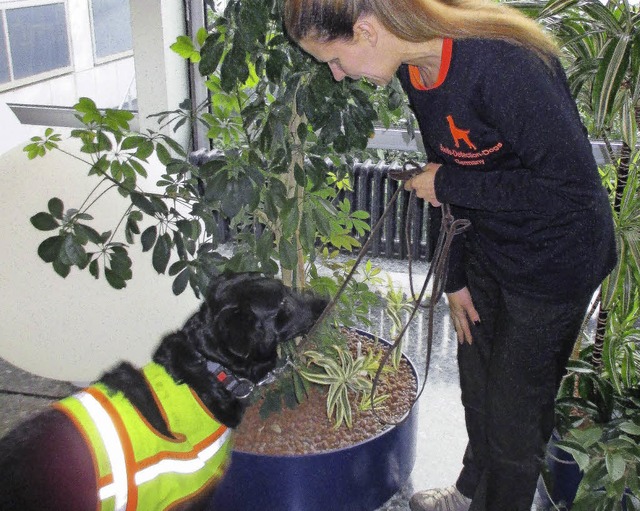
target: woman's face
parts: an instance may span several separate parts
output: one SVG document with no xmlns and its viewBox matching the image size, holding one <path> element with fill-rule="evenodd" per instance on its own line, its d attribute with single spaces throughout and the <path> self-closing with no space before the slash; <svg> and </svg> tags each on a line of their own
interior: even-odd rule
<svg viewBox="0 0 640 511">
<path fill-rule="evenodd" d="M 391 81 L 400 63 L 392 62 L 390 58 L 381 51 L 378 44 L 371 44 L 371 37 L 366 33 L 357 33 L 352 42 L 339 39 L 327 42 L 320 42 L 314 39 L 305 39 L 299 42 L 300 47 L 306 52 L 320 62 L 327 63 L 336 81 L 340 81 L 346 77 L 356 80 L 364 78 L 380 86 L 385 86 Z"/>
</svg>

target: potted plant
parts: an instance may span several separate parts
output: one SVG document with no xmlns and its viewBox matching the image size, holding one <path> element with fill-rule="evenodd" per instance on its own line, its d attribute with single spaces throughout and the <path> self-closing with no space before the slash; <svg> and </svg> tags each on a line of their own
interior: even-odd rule
<svg viewBox="0 0 640 511">
<path fill-rule="evenodd" d="M 551 1 L 530 3 L 524 6 L 553 32 L 561 41 L 570 87 L 592 138 L 602 138 L 611 164 L 600 167 L 603 182 L 609 191 L 618 240 L 619 263 L 600 288 L 591 312 L 598 311 L 594 329 L 587 323 L 575 347 L 567 378 L 563 382 L 558 401 L 559 432 L 557 446 L 574 456 L 574 470 L 583 472 L 573 479 L 580 484 L 562 493 L 562 500 L 574 509 L 617 509 L 622 505 L 638 508 L 638 449 L 630 444 L 638 442 L 638 367 L 640 360 L 638 349 L 639 333 L 637 319 L 640 312 L 640 243 L 640 200 L 638 129 L 640 117 L 640 9 L 625 1 Z M 560 463 L 555 468 L 572 466 Z M 614 138 L 619 141 L 615 149 Z"/>
<path fill-rule="evenodd" d="M 356 248 L 369 228 L 366 213 L 352 210 L 347 199 L 338 200 L 339 189 L 349 186 L 348 174 L 353 162 L 350 153 L 365 149 L 376 113 L 368 98 L 368 85 L 349 82 L 335 84 L 325 66 L 320 66 L 287 41 L 281 31 L 277 1 L 242 0 L 229 2 L 223 15 L 214 18 L 209 29 L 199 31 L 194 40 L 181 36 L 172 48 L 198 65 L 211 98 L 199 106 L 185 100 L 177 110 L 157 113 L 161 129 L 140 134 L 129 130 L 130 113 L 113 110 L 100 111 L 92 100 L 84 97 L 75 107 L 84 127 L 70 132 L 85 154 L 90 176 L 97 178 L 98 185 L 80 206 L 68 208 L 60 198 L 51 198 L 46 210 L 32 216 L 32 225 L 41 230 L 55 232 L 38 246 L 39 256 L 64 278 L 76 267 L 116 288 L 123 288 L 134 275 L 128 247 L 137 240 L 150 255 L 155 271 L 173 276 L 172 291 L 179 295 L 189 286 L 199 296 L 213 276 L 223 271 L 259 271 L 271 275 L 280 274 L 285 283 L 299 289 L 308 286 L 320 293 L 334 295 L 354 261 L 340 262 L 336 254 Z M 334 354 L 341 372 L 350 370 L 364 391 L 363 366 L 375 364 L 367 353 L 348 358 L 346 341 L 334 336 L 315 344 L 313 351 L 300 354 L 294 345 L 284 349 L 299 370 L 292 372 L 285 385 L 298 402 L 303 400 L 311 385 L 330 372 L 329 353 Z M 362 322 L 370 305 L 380 299 L 369 287 L 375 282 L 377 270 L 366 264 L 350 284 L 335 310 L 334 323 L 347 326 Z M 394 455 L 384 457 L 387 463 L 401 463 L 402 470 L 386 470 L 381 461 L 374 474 L 396 473 L 384 491 L 397 489 L 409 475 L 415 454 L 415 420 L 404 421 L 409 444 L 402 448 L 402 461 Z M 100 233 L 93 225 L 92 205 L 106 193 L 120 193 L 125 201 L 124 213 L 113 220 L 114 229 Z M 200 155 L 177 143 L 168 130 L 198 124 L 205 127 L 213 149 Z M 59 135 L 49 129 L 25 148 L 31 159 L 61 148 Z M 152 191 L 143 182 L 149 161 L 156 158 L 165 170 Z M 332 416 L 349 423 L 349 412 L 342 399 L 337 405 L 329 406 Z M 382 492 L 369 502 L 379 506 Z M 319 253 L 325 258 L 322 268 L 317 264 Z M 375 481 L 369 488 L 383 487 Z"/>
</svg>

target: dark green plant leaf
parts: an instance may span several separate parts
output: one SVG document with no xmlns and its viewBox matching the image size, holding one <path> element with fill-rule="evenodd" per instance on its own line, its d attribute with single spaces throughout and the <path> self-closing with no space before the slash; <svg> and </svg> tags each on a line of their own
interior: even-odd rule
<svg viewBox="0 0 640 511">
<path fill-rule="evenodd" d="M 122 289 L 126 287 L 126 282 L 124 278 L 120 275 L 114 271 L 109 268 L 105 268 L 105 277 L 110 286 L 116 289 Z"/>
<path fill-rule="evenodd" d="M 69 275 L 70 271 L 70 266 L 57 259 L 57 260 L 53 261 L 53 267 L 55 272 L 62 277 L 65 278 Z"/>
<path fill-rule="evenodd" d="M 121 144 L 121 149 L 128 150 L 139 147 L 141 144 L 147 140 L 146 138 L 138 135 L 129 136 L 124 138 Z"/>
<path fill-rule="evenodd" d="M 169 276 L 175 276 L 188 266 L 187 262 L 183 260 L 179 260 L 175 262 L 169 267 L 169 268 L 168 272 Z"/>
<path fill-rule="evenodd" d="M 289 269 L 294 269 L 297 264 L 297 251 L 295 246 L 292 242 L 287 239 L 282 238 L 280 241 L 280 245 L 279 250 L 280 261 L 283 267 Z"/>
<path fill-rule="evenodd" d="M 214 32 L 208 36 L 200 51 L 201 59 L 199 63 L 199 71 L 202 76 L 207 76 L 215 72 L 220 62 L 220 60 L 224 51 L 224 43 L 220 38 L 218 33 Z"/>
<path fill-rule="evenodd" d="M 136 192 L 131 192 L 130 196 L 132 203 L 142 211 L 147 214 L 153 216 L 155 215 L 156 211 L 155 207 L 150 200 L 140 193 Z"/>
<path fill-rule="evenodd" d="M 153 249 L 152 262 L 154 269 L 160 274 L 164 273 L 167 267 L 171 253 L 171 239 L 168 233 L 164 233 L 163 235 L 159 236 Z"/>
<path fill-rule="evenodd" d="M 259 412 L 262 418 L 266 418 L 273 413 L 280 413 L 282 409 L 282 403 L 280 394 L 275 392 L 266 392 Z"/>
<path fill-rule="evenodd" d="M 625 459 L 620 453 L 616 452 L 610 452 L 605 455 L 605 461 L 608 474 L 612 481 L 617 481 L 623 478 L 625 473 L 626 465 Z"/>
<path fill-rule="evenodd" d="M 270 51 L 265 70 L 268 79 L 272 82 L 277 83 L 281 82 L 282 75 L 288 62 L 288 60 L 285 53 L 279 50 L 275 50 L 271 52 Z"/>
<path fill-rule="evenodd" d="M 231 92 L 236 84 L 246 82 L 249 76 L 249 69 L 246 60 L 246 51 L 239 38 L 236 38 L 230 51 L 226 56 L 222 64 L 220 72 L 220 82 L 223 90 L 227 92 Z"/>
<path fill-rule="evenodd" d="M 30 221 L 35 228 L 42 231 L 49 231 L 57 229 L 60 225 L 58 221 L 50 214 L 45 212 L 40 212 L 35 215 L 31 217 Z"/>
<path fill-rule="evenodd" d="M 160 143 L 156 143 L 156 154 L 159 160 L 163 165 L 167 166 L 172 159 L 171 154 L 164 145 Z"/>
<path fill-rule="evenodd" d="M 79 239 L 83 239 L 91 242 L 98 245 L 102 243 L 102 238 L 100 234 L 96 230 L 91 227 L 87 225 L 78 223 L 74 225 L 74 231 L 76 235 Z M 86 243 L 81 241 L 81 245 Z"/>
<path fill-rule="evenodd" d="M 75 237 L 71 235 L 67 235 L 64 241 L 63 248 L 68 261 L 75 265 L 81 266 L 86 263 L 87 256 L 85 251 L 81 244 L 77 241 Z"/>
<path fill-rule="evenodd" d="M 63 201 L 58 198 L 53 197 L 48 202 L 48 209 L 51 214 L 57 219 L 62 220 L 64 212 L 64 206 Z"/>
<path fill-rule="evenodd" d="M 57 260 L 61 250 L 64 240 L 64 236 L 54 236 L 46 239 L 42 242 L 40 244 L 37 251 L 39 256 L 44 262 L 48 263 L 52 263 Z"/>
<path fill-rule="evenodd" d="M 149 140 L 145 140 L 141 142 L 135 154 L 136 157 L 141 160 L 146 161 L 147 158 L 153 154 L 154 148 L 154 143 Z"/>
<path fill-rule="evenodd" d="M 172 287 L 173 294 L 177 296 L 181 294 L 186 288 L 189 281 L 190 273 L 188 268 L 186 268 L 181 272 L 180 272 L 173 282 Z"/>
<path fill-rule="evenodd" d="M 143 232 L 140 239 L 142 247 L 143 253 L 151 249 L 155 243 L 157 235 L 157 226 L 151 226 L 146 229 Z"/>
<path fill-rule="evenodd" d="M 100 278 L 99 277 L 99 264 L 97 259 L 93 259 L 89 265 L 89 271 L 92 276 L 96 279 Z"/>
<path fill-rule="evenodd" d="M 131 268 L 132 266 L 132 262 L 128 254 L 127 249 L 121 246 L 111 246 L 110 262 L 110 266 L 113 271 L 117 272 L 120 276 L 126 280 L 130 279 L 132 276 Z"/>
<path fill-rule="evenodd" d="M 160 197 L 156 196 L 151 196 L 150 198 L 150 202 L 151 202 L 156 212 L 166 216 L 167 215 L 169 211 L 167 206 L 163 200 Z"/>
</svg>

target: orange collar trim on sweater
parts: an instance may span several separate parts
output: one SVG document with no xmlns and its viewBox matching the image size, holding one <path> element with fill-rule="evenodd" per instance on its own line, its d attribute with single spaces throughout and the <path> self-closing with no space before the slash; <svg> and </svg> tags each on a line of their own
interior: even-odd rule
<svg viewBox="0 0 640 511">
<path fill-rule="evenodd" d="M 442 85 L 448 73 L 452 52 L 452 39 L 448 38 L 444 38 L 440 66 L 438 77 L 436 81 L 432 86 L 428 87 L 423 83 L 418 67 L 413 65 L 408 66 L 411 83 L 415 89 L 424 91 L 434 89 Z"/>
</svg>

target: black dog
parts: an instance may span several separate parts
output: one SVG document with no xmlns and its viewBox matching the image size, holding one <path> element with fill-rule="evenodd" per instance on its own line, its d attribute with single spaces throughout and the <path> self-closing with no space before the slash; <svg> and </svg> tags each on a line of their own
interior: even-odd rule
<svg viewBox="0 0 640 511">
<path fill-rule="evenodd" d="M 312 295 L 293 292 L 277 280 L 250 273 L 221 277 L 212 286 L 198 312 L 188 319 L 182 329 L 165 337 L 154 354 L 152 363 L 140 370 L 125 362 L 105 374 L 92 387 L 66 399 L 12 431 L 0 441 L 0 511 L 58 510 L 63 511 L 193 509 L 204 504 L 224 471 L 230 450 L 229 430 L 240 423 L 249 393 L 276 366 L 277 344 L 307 332 L 326 306 L 326 301 Z M 124 401 L 124 411 L 112 411 Z"/>
</svg>

